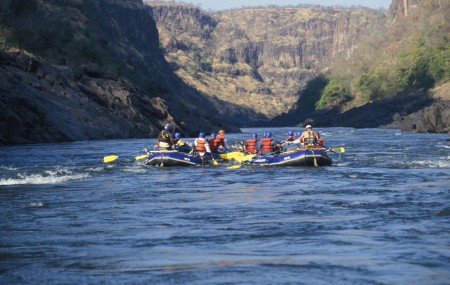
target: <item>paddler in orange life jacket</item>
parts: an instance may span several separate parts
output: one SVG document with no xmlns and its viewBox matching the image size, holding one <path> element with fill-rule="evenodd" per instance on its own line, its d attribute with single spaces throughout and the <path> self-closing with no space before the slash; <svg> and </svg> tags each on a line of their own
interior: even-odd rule
<svg viewBox="0 0 450 285">
<path fill-rule="evenodd" d="M 166 150 L 171 148 L 174 144 L 172 137 L 171 130 L 172 132 L 172 127 L 170 124 L 166 124 L 164 128 L 165 129 L 161 131 L 158 136 L 155 149 L 156 149 L 156 147 L 160 150 Z"/>
<path fill-rule="evenodd" d="M 256 154 L 258 151 L 259 150 L 258 145 L 257 133 L 253 133 L 252 136 L 252 138 L 246 140 L 245 145 L 245 152 L 249 154 Z"/>
<path fill-rule="evenodd" d="M 272 133 L 270 132 L 266 132 L 259 142 L 258 145 L 259 152 L 263 154 L 272 153 L 274 150 L 274 142 L 272 139 Z"/>
<path fill-rule="evenodd" d="M 305 129 L 299 139 L 303 146 L 308 147 L 315 147 L 315 141 L 319 141 L 319 138 L 316 132 L 312 130 L 312 129 L 311 125 L 307 125 L 305 128 Z"/>
<path fill-rule="evenodd" d="M 227 141 L 225 137 L 225 132 L 222 128 L 218 133 L 214 141 L 215 146 L 217 146 L 217 151 L 218 153 L 222 153 L 226 152 L 229 148 Z"/>
<path fill-rule="evenodd" d="M 207 153 L 211 153 L 211 150 L 208 142 L 205 138 L 205 134 L 204 132 L 200 132 L 198 138 L 196 138 L 194 142 L 194 146 L 196 151 L 200 156 L 204 156 Z"/>
</svg>

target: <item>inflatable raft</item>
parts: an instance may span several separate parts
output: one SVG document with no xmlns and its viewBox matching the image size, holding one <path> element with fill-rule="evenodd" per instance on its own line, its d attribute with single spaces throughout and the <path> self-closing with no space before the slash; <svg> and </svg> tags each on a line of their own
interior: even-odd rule
<svg viewBox="0 0 450 285">
<path fill-rule="evenodd" d="M 183 152 L 179 152 L 175 150 L 168 150 L 166 151 L 149 151 L 148 156 L 144 164 L 148 165 L 165 167 L 180 166 L 197 166 L 213 164 L 213 165 L 217 164 L 216 160 L 210 155 L 201 156 L 196 154 L 192 154 Z"/>
<path fill-rule="evenodd" d="M 261 166 L 329 166 L 332 164 L 332 160 L 329 156 L 327 150 L 324 148 L 320 149 L 314 148 L 300 148 L 298 149 L 289 151 L 278 154 L 268 155 L 256 155 L 251 159 L 243 163 L 245 164 Z"/>
</svg>

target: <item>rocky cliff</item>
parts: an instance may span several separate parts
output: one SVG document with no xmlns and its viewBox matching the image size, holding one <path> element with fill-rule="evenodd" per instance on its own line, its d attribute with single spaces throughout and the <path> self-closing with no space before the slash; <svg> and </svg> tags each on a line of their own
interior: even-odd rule
<svg viewBox="0 0 450 285">
<path fill-rule="evenodd" d="M 0 7 L 0 72 L 0 144 L 51 142 L 113 138 L 130 138 L 154 136 L 165 123 L 170 122 L 187 135 L 203 130 L 226 128 L 233 129 L 243 118 L 255 113 L 250 110 L 203 95 L 187 85 L 175 75 L 160 50 L 156 26 L 140 0 L 119 1 L 115 0 L 88 1 L 76 0 L 53 1 L 47 0 L 6 0 Z M 226 113 L 220 108 L 222 104 L 234 113 Z M 225 114 L 226 119 L 220 118 L 220 114 Z"/>
<path fill-rule="evenodd" d="M 157 25 L 161 42 L 166 54 L 166 58 L 174 67 L 177 73 L 185 82 L 206 94 L 227 102 L 235 102 L 271 117 L 288 110 L 297 99 L 296 91 L 309 80 L 322 72 L 329 67 L 331 61 L 336 58 L 350 58 L 362 35 L 366 35 L 376 31 L 375 26 L 385 23 L 385 14 L 380 11 L 361 9 L 326 8 L 317 6 L 295 7 L 252 8 L 232 10 L 210 13 L 190 5 L 183 5 L 161 2 L 147 2 L 148 8 Z"/>
</svg>

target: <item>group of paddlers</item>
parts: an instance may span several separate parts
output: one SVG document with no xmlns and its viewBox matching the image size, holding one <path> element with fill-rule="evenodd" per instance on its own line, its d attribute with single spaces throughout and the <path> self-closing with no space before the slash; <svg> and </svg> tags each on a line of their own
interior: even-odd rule
<svg viewBox="0 0 450 285">
<path fill-rule="evenodd" d="M 242 140 L 238 146 L 233 145 L 229 146 L 226 139 L 224 130 L 219 130 L 218 133 L 211 133 L 210 137 L 206 138 L 205 132 L 200 132 L 198 136 L 194 141 L 192 145 L 182 141 L 180 132 L 172 133 L 172 126 L 168 123 L 158 136 L 156 145 L 154 149 L 163 151 L 168 150 L 175 149 L 179 151 L 190 152 L 195 152 L 202 156 L 208 153 L 225 153 L 231 151 L 239 151 L 250 154 L 259 154 L 278 153 L 284 150 L 289 150 L 290 147 L 295 147 L 322 148 L 324 140 L 319 135 L 316 131 L 313 131 L 311 125 L 307 125 L 304 131 L 295 133 L 292 131 L 288 131 L 286 140 L 279 142 L 275 142 L 272 138 L 272 133 L 269 131 L 264 133 L 262 138 L 258 139 L 257 133 L 253 133 L 251 138 L 247 139 L 244 143 Z"/>
</svg>

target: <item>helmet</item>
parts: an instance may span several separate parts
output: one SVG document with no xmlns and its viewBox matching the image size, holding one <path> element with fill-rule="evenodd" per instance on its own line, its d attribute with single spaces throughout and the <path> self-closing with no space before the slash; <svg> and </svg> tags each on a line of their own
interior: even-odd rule
<svg viewBox="0 0 450 285">
<path fill-rule="evenodd" d="M 211 133 L 211 136 L 209 137 L 214 138 L 218 135 L 215 133 Z"/>
<path fill-rule="evenodd" d="M 174 137 L 178 139 L 181 138 L 181 134 L 178 132 L 174 134 Z"/>
<path fill-rule="evenodd" d="M 253 133 L 252 136 L 253 139 L 256 139 L 257 137 L 257 133 Z"/>
<path fill-rule="evenodd" d="M 304 128 L 307 129 L 309 128 L 312 129 L 311 125 L 308 125 Z"/>
<path fill-rule="evenodd" d="M 222 129 L 218 131 L 219 136 L 220 135 L 224 135 L 225 134 L 225 130 Z"/>
<path fill-rule="evenodd" d="M 171 131 L 172 130 L 172 126 L 170 124 L 166 124 L 164 128 L 166 131 Z"/>
<path fill-rule="evenodd" d="M 204 132 L 200 132 L 199 134 L 199 138 L 205 138 L 205 133 Z"/>
<path fill-rule="evenodd" d="M 266 133 L 267 137 L 268 138 L 272 137 L 272 133 L 270 131 Z"/>
<path fill-rule="evenodd" d="M 294 135 L 293 131 L 288 131 L 287 135 L 288 133 L 288 136 L 293 136 Z"/>
</svg>

